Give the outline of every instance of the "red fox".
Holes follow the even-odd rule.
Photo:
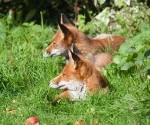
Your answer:
[[[95,60],[95,55],[101,52],[104,52],[106,48],[109,48],[115,51],[116,50],[118,50],[118,48],[124,41],[125,43],[125,39],[123,36],[109,35],[111,34],[101,35],[96,36],[98,37],[92,38],[87,36],[83,33],[79,31],[76,27],[73,26],[64,14],[61,14],[61,23],[59,23],[59,29],[55,35],[54,36],[50,45],[46,48],[44,53],[43,54],[44,57],[63,56],[64,56],[64,51],[70,48],[73,42],[81,52],[83,55],[85,57],[91,61]],[[100,55],[96,57],[99,63],[100,66],[102,66],[102,64],[106,64],[104,66],[112,61],[112,57],[110,54],[103,54],[102,56]],[[99,58],[101,59],[99,61],[98,58]],[[103,60],[103,62],[100,61]],[[106,55],[106,57],[104,56]],[[103,57],[101,58],[99,57]],[[107,58],[108,57],[110,58]]]
[[[102,73],[95,68],[91,63],[91,62],[81,55],[76,54],[69,50],[69,52],[68,50],[69,61],[63,69],[59,76],[51,80],[49,86],[52,88],[57,89],[61,89],[65,90],[52,101],[52,104],[55,104],[59,99],[64,98],[68,98],[71,100],[75,101],[79,99],[85,99],[86,97],[86,93],[87,91],[90,95],[94,93],[99,91],[103,93],[107,92],[108,88],[107,80],[106,79],[102,74]]]
[[[64,50],[68,49],[71,45],[73,42],[82,53],[85,57],[87,57],[94,54],[101,52],[99,51],[103,51],[108,47],[109,47],[113,50],[118,50],[118,48],[124,41],[125,43],[125,38],[122,36],[118,36],[109,34],[105,34],[99,35],[94,38],[89,37],[85,35],[85,34],[81,32],[75,27],[71,24],[64,14],[62,14],[61,19],[61,23],[59,23],[59,29],[57,33],[54,36],[51,43],[46,49],[44,55],[45,56],[55,56],[63,54]]]

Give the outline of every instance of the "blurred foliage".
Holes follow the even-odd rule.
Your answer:
[[[123,7],[119,8],[119,9],[115,7],[107,7],[105,8],[95,16],[94,16],[90,22],[86,23],[85,20],[85,16],[84,16],[81,14],[79,14],[78,19],[78,23],[80,24],[78,27],[80,30],[94,36],[99,33],[104,33],[117,34],[122,35],[128,37],[132,37],[136,35],[143,30],[149,29],[150,19],[150,9],[145,3],[141,3],[131,2],[130,1],[130,6],[128,6],[129,3],[125,4],[122,4]],[[92,27],[94,28],[91,28]]]
[[[88,12],[88,10],[91,10],[94,12],[92,13],[98,13],[98,12],[92,0],[83,1],[79,1],[69,0],[70,1],[64,0],[31,0],[33,1],[25,0],[0,0],[0,10],[1,14],[0,17],[4,16],[2,14],[6,15],[7,14],[9,15],[11,10],[11,13],[13,13],[13,17],[17,23],[24,22],[32,21],[36,21],[36,23],[40,23],[40,12],[44,13],[43,14],[44,19],[44,23],[51,23],[56,24],[60,17],[60,15],[62,12],[66,14],[68,17],[73,19],[74,17],[74,11],[79,11],[83,14],[84,12],[84,14]],[[89,20],[89,18],[87,15],[87,20]],[[87,10],[87,7],[88,8],[90,9]]]
[[[124,7],[127,6],[131,7],[136,6],[141,2],[145,3],[146,1],[146,4],[150,5],[150,4],[149,0],[84,0],[86,1],[80,0],[31,0],[33,1],[25,0],[0,0],[0,17],[1,19],[4,15],[8,15],[9,21],[7,22],[14,22],[19,23],[31,21],[36,21],[36,23],[40,23],[41,22],[40,13],[41,11],[43,14],[44,23],[51,24],[49,23],[56,24],[57,24],[58,21],[61,13],[65,13],[69,19],[75,23],[76,25],[78,16],[84,16],[84,22],[86,23],[90,21],[98,14],[103,11],[106,7],[110,7],[110,10],[119,10]],[[11,20],[12,18],[13,20],[13,21]]]
[[[127,41],[120,46],[119,52],[116,53],[114,57],[113,63],[110,65],[111,67],[108,66],[108,70],[110,68],[114,68],[122,72],[124,71],[128,73],[134,71],[134,70],[138,70],[139,71],[135,74],[133,74],[137,77],[141,77],[139,76],[145,77],[146,75],[147,79],[150,74],[149,72],[150,68],[150,34],[150,30],[146,30],[144,31],[143,31],[137,35],[131,38],[127,39]]]

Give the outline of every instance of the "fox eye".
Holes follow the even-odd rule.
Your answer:
[[[65,76],[67,74],[64,73],[61,75]]]
[[[55,44],[55,42],[52,43]]]

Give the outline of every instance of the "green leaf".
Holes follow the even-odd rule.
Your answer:
[[[94,0],[94,5],[97,6],[97,0]]]
[[[148,78],[149,80],[150,78],[150,69],[148,69],[146,75]]]
[[[34,25],[29,28],[33,33],[39,32],[42,32],[42,27],[39,25]]]
[[[144,56],[148,58],[150,58],[150,49],[149,49],[145,51]]]
[[[135,52],[139,52],[143,47],[144,49],[144,45],[143,45],[140,43],[136,45],[135,48]]]
[[[127,62],[128,57],[120,57],[121,59],[120,58],[120,63],[116,66],[121,67]]]
[[[34,22],[31,22],[29,23],[26,22],[21,25],[25,26],[29,26],[29,27],[34,25]]]
[[[30,10],[26,16],[24,21],[26,22],[30,20],[35,14],[36,13],[36,9],[31,9],[33,10]]]
[[[148,30],[150,26],[148,23],[144,22],[143,22],[139,25],[139,29],[142,31]]]
[[[150,16],[150,7],[146,12],[147,15]]]
[[[0,41],[6,41],[4,40],[8,37],[7,36],[5,33],[1,33],[0,36]]]
[[[106,0],[98,0],[100,4],[100,5],[104,4]]]
[[[115,64],[119,64],[121,61],[121,57],[119,56],[115,56],[113,60],[113,61]]]
[[[120,8],[124,5],[124,0],[115,0],[114,2],[116,3],[114,4]]]
[[[121,45],[119,49],[119,52],[123,54],[125,54],[129,48],[133,46],[133,40],[131,39],[129,39]]]
[[[121,70],[127,70],[135,64],[132,62],[128,62],[124,64],[121,68]]]
[[[146,82],[142,84],[141,85],[141,89],[143,90],[147,87],[147,83]]]
[[[131,1],[130,0],[126,0],[125,2],[129,7],[131,3]]]
[[[143,60],[144,56],[143,54],[139,54],[137,58],[135,58],[135,64],[138,64],[136,65],[141,66],[143,64]]]
[[[150,31],[148,30],[144,31],[143,32],[139,34],[134,37],[133,38],[133,44],[138,43],[140,43],[144,41],[145,40],[149,40],[150,38]]]
[[[11,8],[8,13],[7,20],[6,20],[8,24],[13,24],[14,22],[14,12]]]
[[[105,77],[107,74],[107,70],[105,68],[101,68],[101,71]]]
[[[99,24],[99,22],[104,24],[103,24],[108,26],[108,24],[110,20],[110,8],[107,7],[107,8],[104,9],[102,12],[98,14],[98,15],[95,17],[96,20],[99,20],[99,22],[97,22]],[[96,23],[96,22],[95,23]]]

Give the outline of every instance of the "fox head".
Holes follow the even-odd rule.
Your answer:
[[[70,22],[64,14],[61,14],[61,23],[58,23],[58,30],[57,32],[52,39],[52,40],[51,44],[47,47],[43,53],[43,56],[46,57],[60,56],[64,56],[65,49],[66,50],[70,48],[72,43],[73,43],[74,36],[70,29],[70,28],[73,29],[71,28],[75,29],[75,28]]]
[[[85,99],[86,86],[83,81],[82,81],[78,75],[79,75],[78,72],[78,67],[79,69],[78,65],[80,62],[80,58],[75,54],[69,50],[68,49],[69,62],[64,68],[60,75],[55,78],[49,82],[51,83],[48,85],[52,88],[56,89],[60,89],[67,90],[69,93],[70,100],[74,101],[80,99]]]
[[[76,86],[76,83],[78,86],[78,83],[83,84],[82,82],[83,82],[79,75],[81,75],[78,72],[79,68],[80,70],[80,66],[81,64],[79,63],[82,63],[81,59],[76,54],[69,50],[68,51],[69,61],[67,65],[66,63],[66,65],[62,71],[59,76],[58,76],[52,80],[51,80],[49,85],[50,85],[51,88],[60,89],[73,89],[69,87],[74,86]]]
[[[44,57],[48,57],[52,56],[50,57],[57,56],[63,56],[65,49],[66,51],[69,47],[70,49],[71,43],[72,45],[73,37],[74,37],[71,31],[66,27],[60,23],[59,24],[59,29],[57,33],[56,33],[52,39],[52,41],[50,45],[46,48],[44,53],[43,54]]]
[[[60,74],[60,75],[55,78],[51,80],[49,85],[51,88],[60,89],[65,89],[69,90],[73,88],[78,88],[77,86],[82,84],[82,86],[85,85],[88,89],[89,92],[92,92],[97,90],[102,87],[103,88],[105,88],[107,85],[106,79],[104,77],[91,63],[91,62],[81,55],[80,54],[76,54],[69,50],[68,49],[69,61],[64,68]]]

